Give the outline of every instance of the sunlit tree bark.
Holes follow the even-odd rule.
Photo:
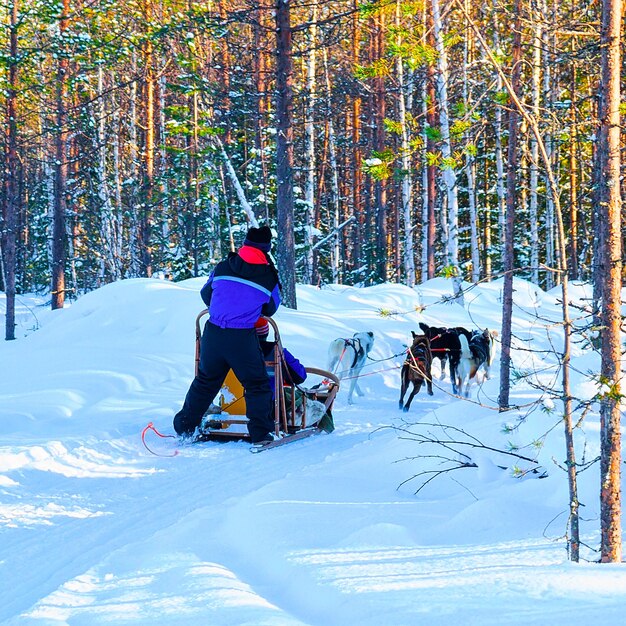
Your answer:
[[[15,340],[15,311],[17,246],[18,232],[18,215],[20,210],[19,177],[20,168],[17,148],[18,138],[17,115],[18,67],[18,31],[19,25],[18,0],[13,0],[9,6],[9,71],[5,123],[7,133],[6,148],[6,164],[4,180],[4,202],[2,208],[2,220],[0,224],[0,249],[2,272],[2,282],[6,297],[5,326],[5,340]]]
[[[621,435],[620,431],[621,369],[621,292],[623,263],[621,249],[620,140],[620,78],[621,56],[620,50],[623,7],[622,0],[602,0],[602,11],[601,47],[602,51],[597,162],[599,174],[599,210],[603,236],[601,248],[602,304],[601,399],[601,489],[600,493],[601,511],[601,562],[620,562],[622,555],[621,506]]]
[[[277,226],[279,234],[277,245],[278,267],[283,289],[283,303],[290,308],[297,308],[295,281],[294,201],[293,172],[292,79],[292,36],[290,18],[291,0],[276,0],[275,7],[276,33],[276,122],[277,126],[276,149],[277,205]]]

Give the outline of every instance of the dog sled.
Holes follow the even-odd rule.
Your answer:
[[[313,367],[305,367],[307,375],[305,386],[296,384],[283,375],[285,359],[278,326],[272,318],[265,318],[273,330],[274,338],[274,346],[271,357],[265,361],[269,377],[274,390],[274,440],[257,448],[266,449],[326,431],[330,433],[333,429],[332,407],[340,385],[339,379],[333,373]],[[199,441],[251,440],[247,429],[246,407],[244,389],[232,370],[230,370],[216,399],[205,415],[200,427]],[[200,361],[201,337],[201,321],[208,312],[205,308],[196,318],[196,335],[195,368],[197,374]]]

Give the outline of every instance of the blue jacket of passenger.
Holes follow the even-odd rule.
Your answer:
[[[263,252],[255,248],[244,246],[237,253],[231,252],[226,259],[219,263],[201,290],[201,296],[209,310],[210,322],[222,328],[253,328],[260,315],[271,317],[276,311],[281,301],[278,277],[274,266],[269,264]]]
[[[291,354],[287,349],[283,348],[283,355],[284,359],[282,367],[283,384],[288,386],[291,384],[300,385],[307,379],[307,373],[305,368],[296,357]],[[260,339],[259,344],[266,360],[271,359],[276,342]],[[275,398],[275,390],[274,367],[268,367],[268,375],[270,379],[270,384],[272,391],[272,397]]]
[[[282,349],[288,370],[289,376],[283,376],[286,382],[292,382],[298,385],[304,382],[307,377],[306,369],[297,358],[292,355],[287,349]]]
[[[285,383],[293,383],[300,386],[307,378],[307,373],[305,368],[297,358],[290,353],[287,349],[283,348],[283,355],[284,359],[283,370],[283,379]],[[260,339],[259,343],[265,359],[267,360],[271,358],[276,342],[264,339]]]

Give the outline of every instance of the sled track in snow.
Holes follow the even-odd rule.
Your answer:
[[[229,499],[238,498],[296,471],[305,471],[311,464],[311,447],[320,454],[314,454],[314,465],[320,463],[330,454],[334,455],[361,443],[362,437],[323,434],[317,437],[293,443],[260,455],[250,455],[247,443],[203,443],[180,447],[179,455],[172,458],[155,457],[144,453],[140,442],[91,440],[47,448],[38,443],[39,456],[46,457],[56,472],[66,475],[61,484],[58,477],[47,486],[41,466],[33,465],[22,470],[18,485],[10,491],[19,493],[19,505],[23,507],[39,503],[70,500],[73,494],[80,494],[80,506],[97,514],[90,517],[68,520],[62,515],[43,524],[8,528],[3,531],[7,537],[0,572],[2,579],[12,580],[11,591],[6,587],[0,594],[0,621],[14,618],[33,608],[33,591],[37,589],[37,600],[43,599],[69,581],[88,572],[117,550],[129,544],[140,543],[156,535],[167,536],[167,530],[198,509],[219,511]],[[70,472],[71,459],[84,456],[101,461],[100,472],[91,467],[91,473],[82,478],[76,467]],[[63,546],[55,563],[41,562],[37,557],[42,545]],[[119,489],[107,496],[107,483],[112,480],[127,480],[123,498],[119,498]],[[169,503],[173,483],[176,487],[175,497],[182,507],[174,510]],[[37,570],[23,568],[22,563],[31,564],[39,560]],[[306,456],[300,458],[301,445],[308,447]],[[115,462],[108,468],[102,465],[115,456]],[[127,456],[120,458],[120,450],[125,450]],[[59,484],[66,486],[59,492]]]

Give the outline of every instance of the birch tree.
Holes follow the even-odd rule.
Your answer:
[[[332,116],[329,115],[326,126],[328,138],[328,149],[329,163],[331,172],[330,176],[331,180],[330,185],[330,210],[332,217],[332,228],[334,232],[331,257],[332,279],[332,283],[341,283],[341,277],[340,267],[341,261],[341,249],[340,206],[339,177],[338,171],[336,142],[334,126]],[[327,52],[325,48],[324,53],[324,72],[326,88],[327,111],[331,112],[331,90],[330,75],[328,67]]]
[[[422,281],[434,278],[436,269],[435,258],[436,230],[436,207],[437,199],[436,166],[429,159],[429,155],[435,154],[436,148],[433,132],[437,125],[436,69],[432,63],[428,63],[426,67],[426,74],[423,85],[422,103],[422,112],[425,119],[424,130],[423,196]],[[425,34],[423,44],[425,48],[435,49],[435,41],[433,33],[432,14],[432,7],[427,4],[424,9]]]
[[[313,276],[313,237],[315,206],[316,145],[315,138],[316,78],[316,69],[317,53],[316,44],[318,9],[318,2],[314,0],[312,8],[311,23],[308,33],[308,42],[309,48],[306,57],[306,88],[305,121],[305,151],[306,155],[305,204],[304,237],[304,282],[311,284]]]
[[[466,132],[465,137],[465,171],[466,175],[470,229],[471,278],[474,283],[479,282],[481,273],[478,234],[478,218],[476,194],[475,155],[475,148]],[[465,116],[469,115],[471,97],[468,73],[471,61],[472,34],[470,30],[466,35],[464,43],[463,66],[463,99]],[[469,0],[465,0],[465,10],[470,13],[470,5]]]
[[[459,303],[463,306],[463,298],[461,286],[461,273],[459,265],[458,199],[457,180],[455,169],[455,161],[452,155],[452,147],[450,133],[450,120],[448,94],[448,66],[447,55],[444,45],[443,28],[440,10],[439,0],[432,0],[434,34],[437,53],[437,79],[440,127],[441,131],[442,171],[448,202],[448,237],[447,244],[448,264],[452,273],[454,293]]]
[[[504,234],[506,230],[506,201],[505,178],[505,172],[503,152],[503,130],[502,107],[496,103],[494,125],[495,143],[496,185],[498,213],[498,225],[499,241],[504,242]],[[501,57],[499,25],[494,10],[494,17],[493,44],[497,55]],[[503,90],[503,81],[499,72],[496,72],[496,91],[498,99]],[[499,245],[500,263],[502,260],[503,248]]]
[[[101,203],[100,216],[102,244],[101,254],[103,259],[103,263],[113,281],[119,280],[121,276],[120,258],[118,254],[118,237],[119,231],[116,222],[108,180],[107,155],[106,112],[104,93],[104,68],[100,65],[97,71],[97,97],[98,109],[97,120],[94,120],[93,125],[97,130],[94,136],[95,143],[94,150],[98,155],[97,170],[97,177],[98,195]]]
[[[398,84],[398,111],[401,134],[401,190],[402,216],[404,228],[404,258],[405,281],[407,286],[414,287],[416,283],[415,258],[413,239],[414,228],[413,223],[412,183],[409,138],[405,97],[406,88],[404,75],[403,58],[402,54],[396,54],[396,69]],[[398,35],[397,40],[398,49],[401,50],[402,42],[400,32],[401,1],[397,0],[395,18]]]

